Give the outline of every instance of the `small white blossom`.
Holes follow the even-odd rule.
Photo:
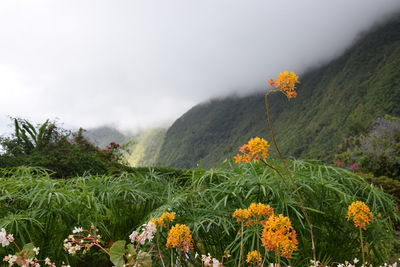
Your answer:
[[[212,267],[219,267],[220,265],[220,263],[217,259],[213,258],[212,263],[213,261]]]
[[[7,261],[11,267],[17,260],[19,258],[15,255],[13,255],[9,254],[9,255],[4,257],[3,260],[3,261]]]
[[[129,237],[129,238],[133,244],[134,240],[135,241],[138,236],[139,235],[137,231],[133,231]]]
[[[73,231],[71,232],[75,234],[75,233],[79,233],[83,231],[83,228],[79,227],[74,227]]]
[[[39,254],[40,248],[38,247],[36,247],[32,249],[35,253],[37,256]]]

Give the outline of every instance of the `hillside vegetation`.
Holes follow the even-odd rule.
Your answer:
[[[274,127],[278,134],[277,140],[286,155],[297,157],[331,160],[334,154],[334,150],[344,137],[353,136],[365,130],[372,120],[387,114],[394,116],[400,116],[400,19],[398,17],[366,34],[342,55],[324,66],[311,70],[300,77],[299,97],[289,102],[283,95],[273,95],[270,99]],[[260,136],[270,139],[270,134],[267,132],[263,93],[243,97],[233,97],[215,100],[195,106],[175,122],[168,130],[157,163],[161,165],[189,168],[199,164],[204,167],[213,166],[232,156],[242,144],[251,137]]]
[[[166,132],[166,128],[152,128],[141,132],[135,136],[130,139],[124,146],[124,150],[126,151],[126,159],[131,166],[154,166],[158,157],[164,138]]]
[[[121,144],[125,142],[130,138],[116,129],[112,127],[107,126],[103,126],[95,128],[89,129],[84,132],[84,137],[91,141],[93,144],[101,148],[104,148],[112,142],[114,142],[118,144]]]

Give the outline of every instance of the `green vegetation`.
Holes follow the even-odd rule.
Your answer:
[[[158,157],[164,138],[166,132],[166,128],[153,128],[140,132],[129,141],[123,145],[124,150],[127,152],[125,156],[128,162],[132,166],[152,166],[156,165],[156,161]]]
[[[104,148],[112,142],[119,144],[123,144],[125,142],[130,138],[116,129],[108,126],[103,126],[101,127],[94,128],[87,130],[84,131],[83,136],[95,145],[101,148]]]
[[[57,265],[88,266],[149,266],[203,266],[205,255],[224,261],[224,266],[241,266],[250,251],[256,266],[274,263],[292,266],[309,266],[311,258],[320,261],[322,266],[330,266],[356,257],[373,264],[389,263],[399,256],[399,246],[395,231],[400,218],[394,196],[399,196],[400,182],[387,177],[398,178],[400,125],[395,117],[376,120],[367,133],[369,121],[384,114],[399,115],[400,111],[397,101],[400,95],[399,75],[400,45],[399,21],[395,21],[365,37],[343,56],[327,65],[304,76],[298,98],[289,102],[281,95],[271,95],[272,120],[283,152],[290,155],[331,159],[333,148],[343,136],[355,136],[345,141],[337,157],[342,168],[307,160],[287,160],[279,153],[279,160],[270,157],[270,147],[279,152],[273,135],[271,146],[264,138],[250,138],[259,135],[268,136],[264,113],[264,99],[260,95],[218,100],[195,107],[176,122],[168,131],[163,145],[165,130],[157,129],[139,134],[128,149],[134,164],[154,164],[157,156],[162,164],[178,166],[214,165],[231,156],[248,139],[235,157],[236,164],[227,159],[218,169],[175,169],[171,167],[126,167],[119,144],[112,142],[104,150],[94,146],[83,135],[83,129],[73,134],[48,121],[36,126],[24,119],[14,119],[14,135],[1,138],[2,153],[0,157],[0,258],[22,265],[33,257],[50,257]],[[296,73],[283,72],[276,81],[270,80],[270,84],[290,98],[296,95]],[[358,167],[373,174],[357,173]],[[195,253],[204,255],[202,259],[194,257]],[[269,129],[273,130],[268,115]]]
[[[174,211],[176,215],[176,222],[188,225],[192,231],[196,251],[203,254],[209,253],[220,260],[226,249],[232,256],[227,263],[231,265],[237,260],[239,251],[237,231],[239,226],[232,218],[232,212],[237,208],[246,208],[251,202],[271,204],[276,213],[283,213],[290,217],[298,234],[299,248],[291,260],[291,266],[303,266],[308,263],[311,256],[309,235],[299,207],[276,173],[260,164],[229,165],[220,170],[198,170],[184,171],[181,179],[171,178],[172,169],[167,169],[167,175],[163,175],[161,167],[158,171],[143,168],[131,173],[124,173],[119,176],[95,176],[89,175],[67,179],[52,180],[44,169],[22,167],[14,170],[3,171],[0,177],[1,200],[0,213],[0,227],[6,228],[8,233],[14,233],[17,241],[21,243],[32,242],[41,248],[40,256],[48,256],[57,262],[64,261],[74,266],[105,266],[108,257],[100,256],[98,249],[92,248],[90,252],[80,257],[74,257],[61,250],[64,240],[75,226],[89,228],[92,223],[99,229],[105,247],[109,248],[108,241],[127,240],[131,232],[142,224],[166,211]],[[387,262],[393,251],[395,244],[393,223],[399,218],[393,198],[347,170],[304,161],[292,161],[290,167],[295,177],[315,228],[318,258],[325,263],[348,260],[360,255],[357,230],[346,218],[347,207],[353,200],[363,200],[370,206],[376,218],[367,228],[365,239],[368,244],[367,258],[371,261],[377,263]],[[254,232],[247,232],[249,237],[245,239],[245,253],[253,250],[256,246]],[[1,257],[11,252],[11,247],[0,249]],[[283,168],[279,162],[274,162],[275,167]],[[169,249],[163,248],[163,253],[168,256]]]
[[[83,137],[83,130],[82,129],[74,134],[59,127],[53,122],[47,121],[41,125],[35,126],[27,120],[19,119],[13,119],[14,125],[14,134],[9,137],[4,137],[0,139],[0,145],[4,151],[0,156],[0,168],[9,168],[21,166],[43,167],[53,172],[53,177],[69,177],[86,173],[99,174],[107,174],[119,172],[126,170],[125,166],[121,164],[122,157],[119,153],[117,147],[110,147],[109,149],[103,150],[97,148]]]
[[[351,166],[351,168],[358,169],[366,173],[371,172],[376,176],[386,176],[400,180],[400,119],[388,116],[373,121],[371,128],[367,133],[345,139],[338,148],[339,152],[336,156],[335,164],[345,166],[343,165]]]
[[[398,19],[372,31],[361,38],[341,56],[326,65],[309,71],[300,77],[301,84],[297,98],[289,101],[283,96],[275,95],[270,97],[272,116],[275,129],[278,134],[277,140],[284,154],[296,157],[332,160],[335,148],[344,137],[353,136],[367,129],[372,120],[385,115],[400,116],[400,20]],[[194,167],[198,164],[205,167],[213,166],[234,155],[239,147],[252,137],[259,136],[270,140],[270,136],[266,129],[266,118],[263,94],[253,96],[219,99],[193,107],[173,124],[166,133],[165,141],[159,155],[158,164],[186,168]]]

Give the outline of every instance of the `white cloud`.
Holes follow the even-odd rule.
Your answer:
[[[0,2],[0,90],[2,102],[0,106],[0,123],[6,115],[26,117],[39,121],[57,118],[68,125],[87,128],[103,124],[113,124],[125,129],[145,128],[154,124],[173,120],[197,103],[213,97],[234,93],[247,93],[264,87],[267,79],[285,69],[301,72],[311,66],[328,60],[341,53],[360,33],[400,8],[399,0],[338,0],[332,1],[310,0],[297,1],[253,0],[156,0],[107,0],[43,0],[27,1],[9,0]]]

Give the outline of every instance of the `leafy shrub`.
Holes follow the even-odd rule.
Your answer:
[[[336,160],[335,162],[337,165],[348,166],[355,169],[359,169],[364,172],[368,172],[372,173],[376,176],[387,176],[393,178],[400,179],[400,119],[388,116],[384,118],[380,118],[374,121],[369,132],[358,136],[345,139],[343,143],[338,147],[339,152],[336,156]]]
[[[53,176],[58,177],[69,177],[86,173],[99,174],[109,174],[119,172],[127,168],[121,163],[122,157],[118,150],[118,145],[111,143],[110,146],[103,150],[96,147],[83,137],[83,131],[81,128],[78,132],[72,133],[59,127],[53,122],[48,121],[35,127],[29,121],[21,119],[14,119],[14,134],[9,137],[4,137],[0,139],[0,143],[4,152],[0,156],[0,168],[24,166],[39,166],[50,170],[54,172]]]

